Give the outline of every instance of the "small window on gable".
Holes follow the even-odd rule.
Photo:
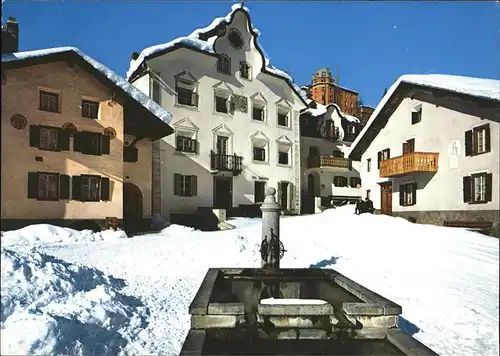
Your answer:
[[[229,41],[232,46],[236,49],[241,49],[243,46],[243,39],[241,35],[237,30],[233,29],[229,32],[228,39]]]
[[[160,105],[161,105],[161,87],[159,81],[155,79],[153,79],[152,82],[152,97],[153,101]]]
[[[240,77],[244,79],[251,80],[251,69],[250,65],[246,62],[240,62],[240,69],[239,67],[240,73]]]
[[[197,107],[198,105],[197,83],[195,81],[182,77],[184,78],[176,78],[176,92],[177,104],[189,106],[193,107]]]
[[[98,114],[99,104],[98,102],[82,99],[82,117],[94,119],[98,119]]]
[[[422,105],[420,104],[412,107],[412,114],[411,119],[412,125],[416,124],[420,122],[422,117]]]
[[[60,112],[59,107],[59,94],[45,91],[40,91],[40,102],[39,109],[44,111],[55,112],[55,113]]]
[[[231,72],[231,66],[230,59],[227,55],[221,54],[218,59],[217,62],[217,71],[221,73],[228,74],[232,73]]]

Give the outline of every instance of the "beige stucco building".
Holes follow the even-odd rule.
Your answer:
[[[349,157],[361,162],[362,194],[371,198],[375,208],[386,214],[408,218],[419,223],[466,227],[474,226],[478,229],[491,230],[498,237],[500,216],[500,154],[499,150],[500,124],[500,81],[494,80],[443,75],[405,75],[400,78],[386,94],[363,130],[353,143]]]
[[[168,125],[171,115],[135,88],[107,68],[75,48],[66,47],[45,50],[2,54],[1,207],[2,230],[13,228],[37,222],[43,222],[71,226],[82,220],[90,220],[101,226],[107,217],[138,221],[152,217],[152,141],[168,135],[174,130]]]

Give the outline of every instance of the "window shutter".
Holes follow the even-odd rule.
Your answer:
[[[124,147],[124,161],[129,162],[137,162],[138,160],[138,148],[136,147]]]
[[[75,132],[73,135],[73,151],[77,152],[81,152],[82,150],[81,144],[82,142],[82,133],[80,132]]]
[[[408,142],[404,142],[402,145],[403,149],[403,155],[408,154],[409,152],[409,146]]]
[[[492,173],[490,173],[486,175],[486,186],[485,197],[487,202],[491,202],[492,200]]]
[[[470,176],[466,176],[464,177],[463,178],[463,201],[467,203],[471,202],[471,193],[472,183],[472,179]]]
[[[404,204],[404,192],[405,188],[404,185],[400,185],[399,190],[399,202],[400,206],[403,206]]]
[[[192,95],[192,105],[197,107],[198,105],[198,100],[199,98],[197,93],[195,92],[193,92]]]
[[[34,172],[29,172],[28,175],[28,185],[27,190],[28,190],[27,194],[27,198],[30,199],[37,199],[38,197],[38,173]]]
[[[356,187],[356,177],[350,177],[350,185],[352,188]]]
[[[417,184],[415,181],[412,185],[412,199],[413,205],[416,205],[417,201]]]
[[[39,147],[40,145],[40,127],[38,126],[32,126],[34,125],[30,126],[30,146],[33,147]]]
[[[293,200],[294,202],[293,196],[294,188],[292,183],[289,183],[288,186],[287,203],[287,210],[292,210],[293,208]]]
[[[377,167],[379,170],[380,166],[380,163],[382,155],[382,152],[378,152],[377,155]]]
[[[58,142],[57,140],[58,145],[58,149],[62,151],[68,151],[69,149],[70,143],[69,145],[70,134],[67,130],[59,129],[58,132]]]
[[[59,185],[60,183],[59,192],[59,198],[62,200],[69,200],[70,198],[70,176],[68,175],[61,174],[59,177]]]
[[[278,182],[277,198],[277,202],[280,206],[282,210],[283,208],[281,202],[282,190],[282,186],[281,182]]]
[[[102,135],[101,133],[101,153],[104,154],[110,154],[110,137],[106,135]]]
[[[181,193],[182,178],[181,174],[174,174],[174,195],[180,195]]]
[[[191,196],[197,196],[197,177],[198,176],[195,175],[191,176]]]
[[[81,201],[81,177],[79,176],[72,176],[72,200],[77,200]]]
[[[485,128],[485,152],[490,152],[491,150],[491,144],[490,129],[490,125],[488,124]]]
[[[101,189],[101,200],[104,201],[109,201],[110,199],[110,182],[109,178],[101,177],[100,181]]]
[[[470,130],[465,132],[465,156],[472,156],[472,155],[473,149],[472,151],[473,135],[472,130]]]

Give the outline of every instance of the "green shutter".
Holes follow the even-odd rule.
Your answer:
[[[62,200],[69,200],[70,198],[70,176],[68,175],[61,174],[59,177],[59,198]]]
[[[110,199],[110,182],[109,178],[101,177],[101,200],[104,201],[109,201]]]
[[[30,172],[29,174],[28,172],[28,177],[27,198],[29,199],[37,199],[38,197],[38,173],[34,172]]]

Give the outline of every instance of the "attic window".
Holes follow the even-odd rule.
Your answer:
[[[240,62],[240,76],[245,79],[250,80],[250,66],[248,63],[244,62]]]
[[[243,46],[243,41],[242,37],[239,33],[239,32],[233,29],[234,30],[231,30],[228,36],[228,39],[231,45],[236,49],[241,49]]]
[[[224,55],[220,55],[217,62],[217,68],[218,72],[226,74],[230,74],[230,59],[228,56]]]

